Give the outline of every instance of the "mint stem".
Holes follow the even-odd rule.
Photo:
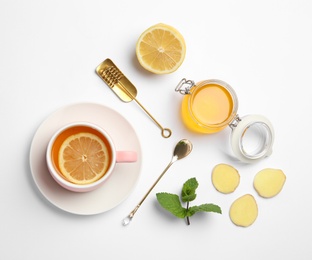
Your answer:
[[[190,225],[190,221],[189,216],[186,217],[187,223],[187,225]],[[189,206],[189,200],[187,203],[187,207],[186,208],[188,212]]]

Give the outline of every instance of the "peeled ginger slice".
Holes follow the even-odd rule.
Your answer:
[[[233,223],[238,226],[247,227],[253,224],[257,218],[258,214],[258,207],[256,202],[253,196],[249,194],[247,194],[240,197],[233,202],[230,208],[230,218]]]
[[[212,182],[214,186],[219,192],[227,194],[230,193],[234,192],[235,190],[238,186],[240,182],[240,176],[238,172],[235,168],[230,165],[226,164],[219,164],[214,167],[214,168],[212,172]]]
[[[262,197],[266,198],[270,198],[276,196],[282,189],[286,180],[286,177],[282,170],[277,169],[273,169],[267,168],[268,169],[264,169],[257,173],[254,179],[254,187],[258,194]]]

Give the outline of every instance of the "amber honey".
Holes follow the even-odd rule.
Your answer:
[[[207,80],[197,84],[191,89],[190,94],[184,96],[182,103],[182,110],[181,108],[182,119],[187,128],[193,131],[203,133],[214,133],[222,130],[232,121],[236,114],[237,110],[237,100],[236,95],[232,88],[224,82],[217,80]]]
[[[103,141],[107,148],[109,154],[107,156],[110,158],[113,156],[111,156],[112,152],[111,147],[108,141],[100,132],[95,129],[94,128],[82,125],[77,125],[67,128],[58,135],[55,140],[52,146],[51,153],[52,162],[55,168],[58,172],[60,176],[64,178],[64,177],[61,172],[59,165],[59,151],[61,146],[66,139],[71,136],[80,133],[89,133],[93,134],[97,136]],[[110,160],[109,158],[109,160],[111,164],[111,158]]]

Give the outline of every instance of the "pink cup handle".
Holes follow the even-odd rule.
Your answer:
[[[117,151],[116,154],[116,162],[119,163],[132,162],[136,162],[137,160],[137,153],[133,151]]]

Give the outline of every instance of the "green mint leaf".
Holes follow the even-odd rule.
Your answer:
[[[196,196],[196,194],[195,192],[199,184],[198,183],[196,179],[197,178],[191,178],[185,182],[183,186],[181,195],[183,203],[184,202],[189,202],[195,200]]]
[[[180,200],[178,195],[163,192],[161,193],[157,193],[156,196],[159,203],[163,208],[170,212],[175,216],[179,218],[184,218],[186,215],[186,209],[182,207]]]
[[[198,212],[211,212],[218,213],[222,214],[222,210],[221,209],[218,205],[210,204],[203,204],[199,206],[193,206],[188,209],[187,216],[191,216]]]

